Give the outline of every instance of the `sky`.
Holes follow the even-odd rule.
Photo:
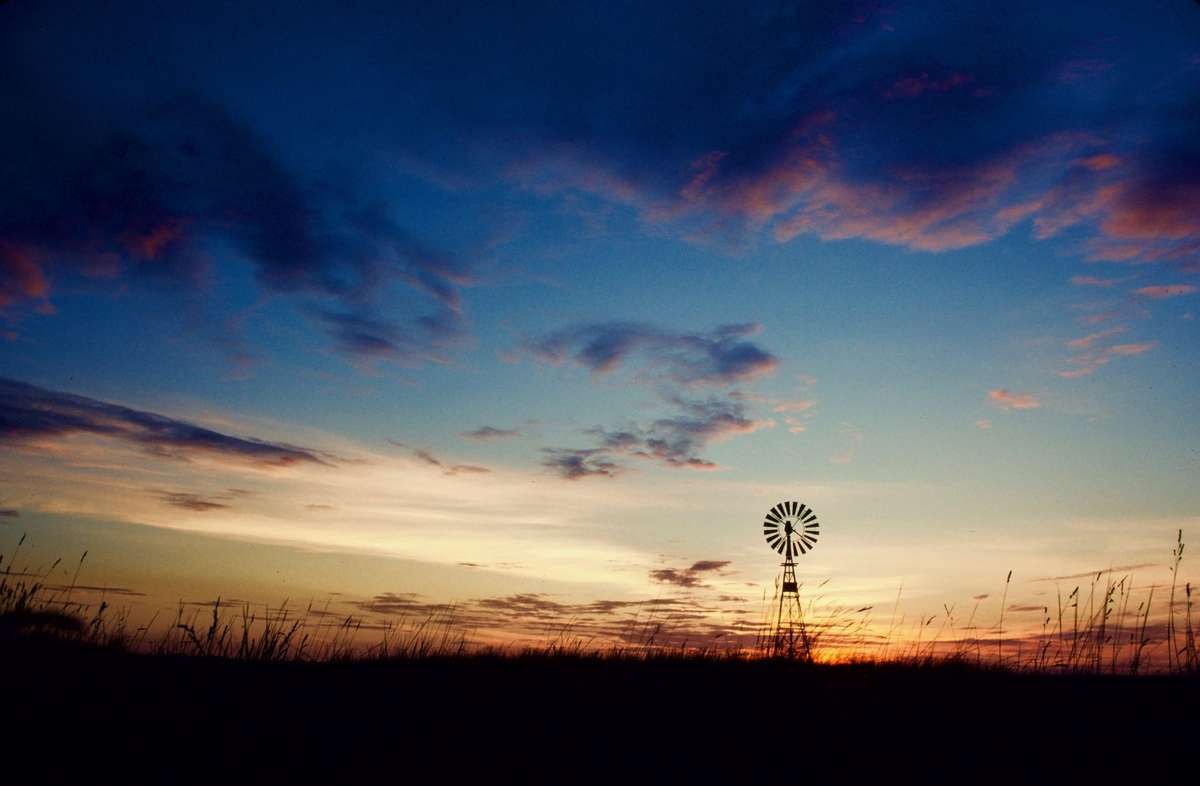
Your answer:
[[[145,614],[181,602],[323,603],[377,622],[452,608],[485,636],[534,636],[565,621],[606,637],[632,615],[660,615],[695,637],[735,636],[753,627],[780,571],[760,524],[777,501],[801,500],[820,515],[821,543],[799,561],[798,576],[823,605],[917,619],[956,604],[995,619],[1008,570],[1016,623],[1036,626],[1055,587],[1102,570],[1135,571],[1145,587],[1164,581],[1178,530],[1199,532],[1200,6],[1192,2],[828,3],[32,3],[0,4],[0,550],[39,571],[63,557],[49,580],[65,583],[85,550],[79,585]]]

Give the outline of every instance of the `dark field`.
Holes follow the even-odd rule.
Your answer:
[[[5,715],[3,774],[4,782],[180,783],[347,782],[621,783],[744,782],[770,777],[788,782],[991,781],[1194,782],[1200,679],[1181,676],[1103,676],[1017,674],[950,664],[931,666],[815,666],[783,661],[668,658],[608,659],[572,656],[435,658],[347,663],[253,662],[168,655],[133,655],[39,639],[0,641]]]

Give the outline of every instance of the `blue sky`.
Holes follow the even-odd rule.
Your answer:
[[[576,599],[762,591],[776,570],[755,523],[780,497],[809,500],[829,526],[811,574],[843,578],[847,603],[881,598],[906,577],[933,597],[963,593],[1015,566],[1040,576],[1162,560],[1176,529],[1197,522],[1197,309],[1200,305],[1200,8],[1189,2],[1091,4],[1086,14],[1047,2],[955,7],[903,3],[586,5],[395,4],[43,4],[12,2],[0,9],[0,82],[6,96],[0,199],[0,503],[9,534],[45,527],[42,548],[67,549],[116,526],[156,526],[171,535],[394,560],[396,583],[324,589],[445,595],[463,570],[487,573],[480,597],[545,582]],[[658,570],[724,562],[674,584]],[[207,589],[243,580],[212,567]]]

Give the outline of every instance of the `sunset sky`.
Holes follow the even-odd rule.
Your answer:
[[[455,604],[464,618],[496,635],[525,635],[564,620],[606,631],[624,614],[670,614],[695,631],[717,634],[755,620],[780,568],[761,535],[761,517],[779,500],[803,500],[821,516],[822,540],[797,571],[830,602],[890,613],[899,588],[911,619],[988,594],[979,612],[990,625],[1009,569],[1017,624],[1035,624],[1055,582],[1111,567],[1162,582],[1178,528],[1200,538],[1200,6],[1192,2],[660,4],[14,2],[0,8],[0,551],[36,572],[63,558],[50,580],[67,584],[84,549],[83,590],[146,614],[184,601],[319,602],[378,621]]]

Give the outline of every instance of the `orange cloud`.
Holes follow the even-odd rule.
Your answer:
[[[1005,389],[995,389],[988,392],[988,398],[992,404],[1002,409],[1013,410],[1035,409],[1041,407],[1040,400],[1031,394],[1014,394]]]
[[[1193,285],[1183,284],[1178,284],[1174,285],[1164,285],[1143,287],[1135,290],[1136,294],[1153,299],[1164,299],[1193,293],[1197,292],[1199,288]]]

